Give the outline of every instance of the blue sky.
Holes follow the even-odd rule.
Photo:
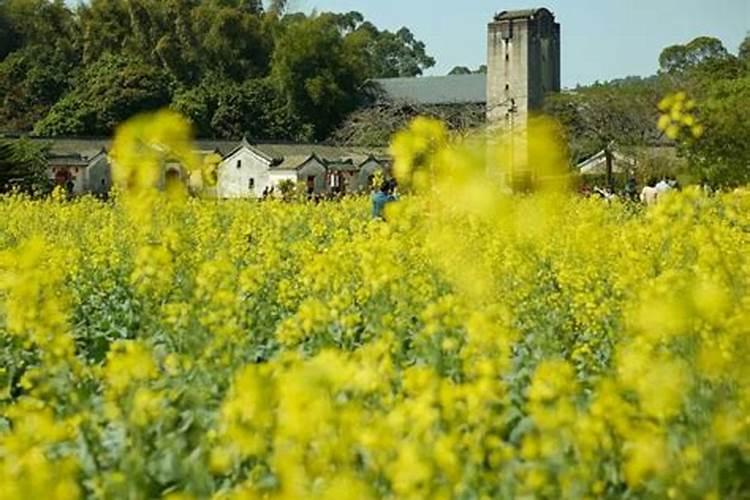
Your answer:
[[[735,52],[746,34],[750,31],[750,0],[548,0],[539,3],[522,0],[505,1],[491,0],[290,0],[291,7],[306,11],[359,11],[381,28],[396,29],[407,26],[426,43],[429,51],[439,62],[431,74],[444,74],[457,65],[476,67],[484,62],[486,51],[485,31],[487,22],[495,11],[544,5],[553,11],[562,25],[562,84],[567,87],[630,75],[649,75],[657,70],[659,52],[668,45],[686,42],[700,35],[710,35],[721,39],[730,51]]]

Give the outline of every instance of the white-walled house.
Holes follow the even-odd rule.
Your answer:
[[[106,151],[103,149],[89,157],[83,154],[56,153],[52,151],[48,159],[48,176],[53,184],[61,187],[70,193],[76,195],[88,193],[103,195],[109,192],[112,184],[110,163]]]
[[[379,169],[388,172],[391,162],[382,148],[339,147],[318,144],[270,143],[251,143],[246,139],[239,141],[198,139],[195,143],[196,154],[203,158],[210,154],[222,158],[217,168],[217,183],[215,187],[204,186],[201,174],[195,171],[191,176],[175,162],[168,162],[164,170],[163,186],[167,177],[176,177],[185,182],[192,192],[219,198],[259,198],[271,188],[277,188],[284,180],[307,186],[313,195],[368,192],[372,178]],[[105,195],[111,188],[112,180],[110,160],[107,152],[111,149],[112,141],[107,138],[49,138],[35,137],[30,139],[49,145],[49,174],[51,180],[76,194],[92,193]]]
[[[228,153],[218,167],[217,178],[217,187],[216,191],[219,198],[236,198],[261,197],[266,189],[271,187],[271,168],[275,160],[243,140],[234,150]]]
[[[326,180],[326,163],[314,153],[301,161],[299,157],[293,156],[282,158],[273,158],[260,149],[243,140],[237,148],[226,156],[219,166],[217,177],[217,197],[222,198],[240,198],[253,197],[260,198],[267,191],[278,186],[283,181],[290,180],[296,183],[303,182],[308,186],[308,193],[322,193],[327,191]]]
[[[286,144],[252,144],[244,138],[239,145],[228,153],[218,167],[216,195],[220,198],[231,198],[262,197],[264,193],[286,180],[305,185],[309,194],[322,194],[344,192],[361,192],[369,189],[369,182],[377,169],[387,171],[390,161],[377,158],[366,150],[359,148],[340,148],[322,145]]]

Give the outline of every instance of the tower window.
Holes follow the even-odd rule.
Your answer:
[[[506,82],[505,89],[507,91],[509,91],[510,87],[511,86],[507,83]]]
[[[510,60],[510,57],[508,53],[506,53],[505,56],[505,60],[508,61]]]
[[[503,40],[507,41],[513,38],[513,27],[511,22],[506,22],[501,24],[500,29],[500,33]]]
[[[255,186],[255,180],[254,178],[250,178],[248,182],[248,188],[251,190],[253,190]]]
[[[236,164],[236,168],[239,169],[242,167],[242,160],[237,160]]]

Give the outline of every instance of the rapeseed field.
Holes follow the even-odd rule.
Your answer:
[[[150,498],[189,499],[546,498],[748,498],[750,484],[750,192],[708,196],[692,188],[666,197],[653,207],[575,197],[564,188],[564,154],[547,125],[527,137],[529,155],[542,172],[536,194],[508,195],[488,166],[509,154],[507,143],[450,139],[440,124],[421,119],[394,140],[395,174],[406,193],[388,207],[386,221],[372,220],[367,199],[353,198],[337,202],[223,201],[187,197],[178,186],[156,187],[160,165],[174,157],[210,181],[213,167],[191,158],[188,126],[178,117],[167,113],[135,120],[119,130],[113,153],[119,189],[112,200],[3,197],[0,206],[0,499]]]

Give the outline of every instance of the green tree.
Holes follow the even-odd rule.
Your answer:
[[[32,142],[27,139],[0,142],[0,192],[5,192],[11,189],[19,189],[27,193],[36,194],[46,193],[50,187],[50,182],[47,173],[47,158],[48,146],[37,142]]]
[[[194,31],[198,40],[198,57],[204,73],[215,73],[239,82],[252,78],[262,77],[268,75],[273,47],[273,36],[263,18],[247,10],[207,2],[201,5],[194,13]]]
[[[20,36],[15,30],[12,21],[9,16],[7,10],[7,6],[4,2],[0,2],[0,61],[4,60],[7,55],[20,47]]]
[[[288,1],[289,0],[270,0],[269,4],[269,8],[268,10],[269,14],[275,17],[279,17],[285,13]]]
[[[738,58],[741,64],[743,65],[746,72],[750,72],[750,34],[748,34],[743,41],[740,46],[738,52]]]
[[[54,105],[46,117],[35,125],[35,133],[47,136],[70,135],[99,135],[112,133],[115,127],[128,118],[140,112],[156,109],[170,104],[173,81],[167,73],[159,68],[124,56],[105,55],[93,65],[89,66],[77,80],[75,88]]]
[[[63,1],[35,0],[2,0],[0,7],[0,130],[27,131],[66,92],[80,62],[79,49],[79,31],[73,15]]]
[[[238,138],[245,136],[253,140],[275,139],[290,140],[300,138],[300,124],[289,114],[286,104],[271,81],[267,79],[251,79],[241,84],[230,81],[207,79],[198,86],[179,90],[173,100],[172,107],[190,119],[194,124],[197,134],[203,137]]]
[[[211,127],[220,137],[237,137],[245,136],[253,140],[269,140],[273,139],[292,140],[301,140],[310,138],[303,137],[305,132],[300,125],[289,112],[282,98],[269,79],[254,79],[245,82],[235,88],[225,88],[225,94],[220,100],[212,118]]]
[[[75,64],[58,51],[42,45],[30,45],[12,53],[0,65],[0,128],[10,131],[26,131],[31,129],[36,121],[42,118],[69,88],[76,70]]]
[[[82,58],[85,65],[93,64],[101,56],[107,54],[118,54],[128,49],[131,41],[131,27],[128,9],[127,0],[91,0],[88,2],[79,4],[77,14],[82,34]]]
[[[567,132],[572,159],[577,162],[598,152],[616,146],[643,146],[659,144],[662,138],[655,126],[658,119],[657,104],[666,92],[668,88],[666,80],[653,78],[648,80],[601,84],[578,89],[573,93],[563,93],[549,96],[545,101],[545,112],[559,120]]]
[[[188,111],[199,129],[207,135],[226,136],[241,133],[261,137],[313,137],[320,140],[341,121],[344,116],[361,102],[364,81],[376,77],[419,75],[434,64],[425,47],[406,27],[395,33],[380,30],[357,12],[316,14],[286,13],[286,1],[251,0],[88,0],[71,11],[64,0],[0,0],[0,42],[7,41],[0,46],[0,84],[4,106],[0,112],[1,128],[29,130],[35,122],[35,131],[48,134],[94,134],[110,132],[118,120],[166,101],[176,92],[174,107]],[[250,112],[256,121],[242,115]]]
[[[659,59],[661,71],[666,74],[683,78],[689,73],[694,77],[703,75],[713,79],[732,77],[736,75],[738,69],[737,58],[730,54],[719,39],[711,37],[701,36],[684,45],[675,45],[665,48],[662,52]]]
[[[385,30],[381,31],[370,22],[363,22],[353,31],[353,35],[366,35],[366,41],[363,45],[367,57],[368,77],[386,78],[391,77],[410,77],[422,75],[425,70],[434,66],[436,62],[427,52],[425,44],[421,41],[416,39],[412,32],[404,26],[395,33]]]
[[[72,12],[66,5],[65,0],[4,0],[1,5],[0,10],[15,36],[17,47],[32,45],[42,45],[71,54],[75,52],[80,39],[78,27]]]
[[[346,44],[335,19],[328,16],[320,16],[297,21],[286,27],[277,41],[273,57],[272,80],[284,97],[290,113],[299,117],[301,121],[311,125],[314,138],[323,139],[356,105],[358,92],[366,77],[362,72],[363,60],[359,51],[353,49],[353,45]]]
[[[682,145],[695,177],[700,179],[704,179],[717,186],[731,187],[750,183],[750,124],[750,108],[747,104],[750,100],[750,75],[742,78],[721,80],[714,82],[709,86],[706,94],[699,99],[698,117],[706,132],[697,140],[692,140]]]

